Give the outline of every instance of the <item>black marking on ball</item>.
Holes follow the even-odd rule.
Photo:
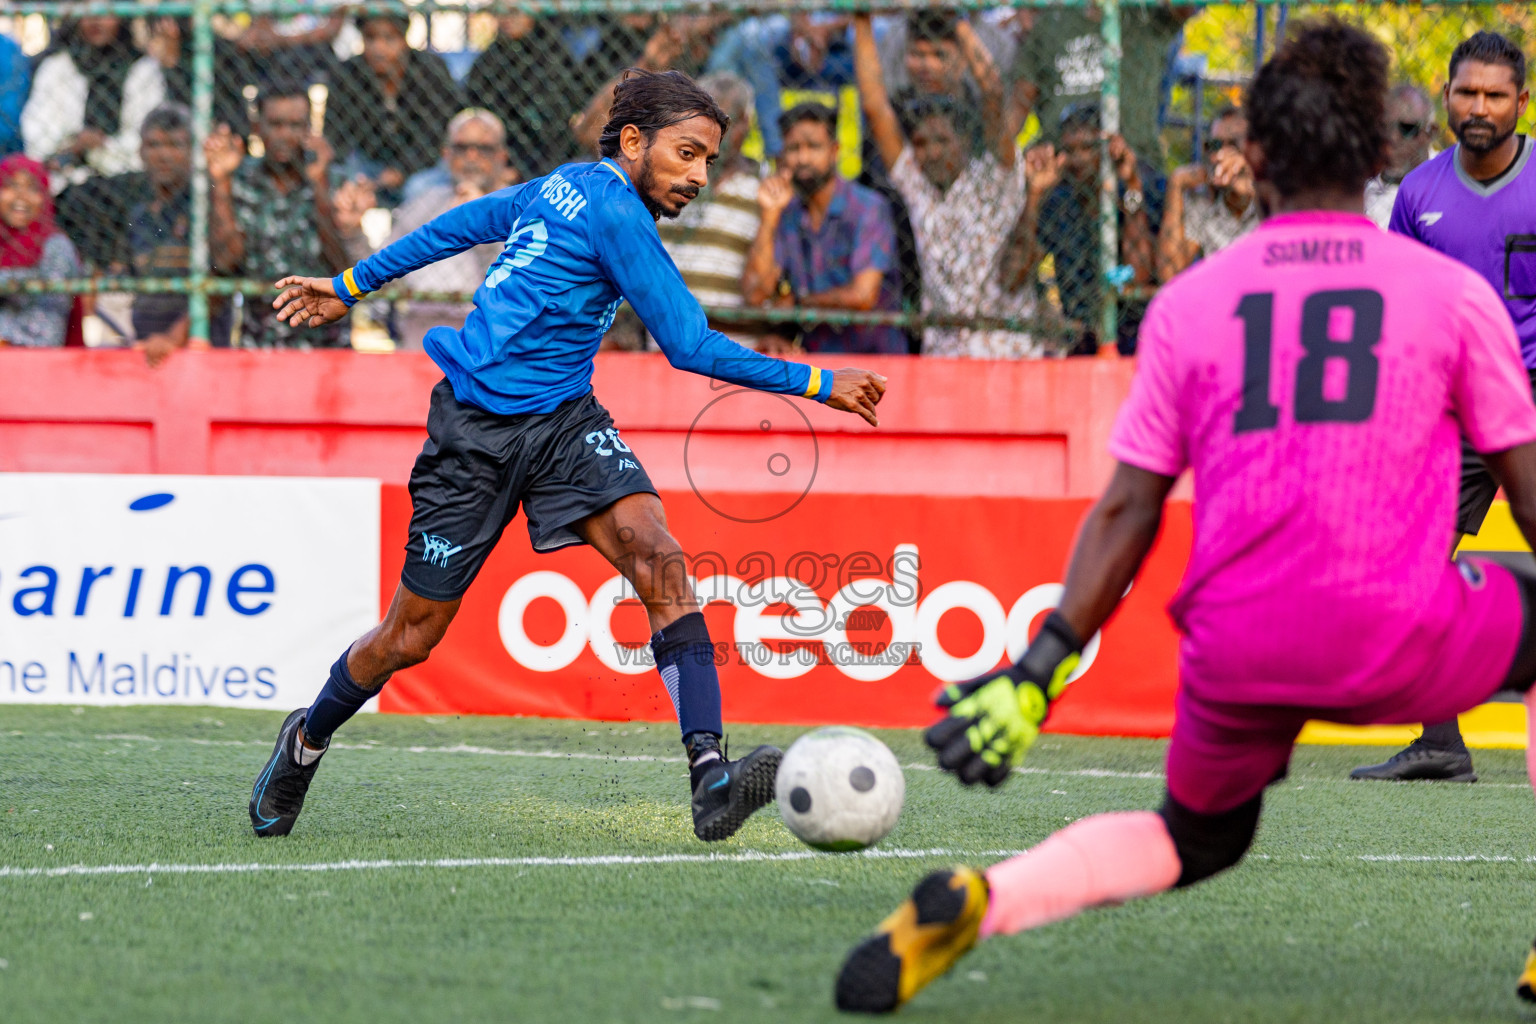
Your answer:
[[[850,772],[849,781],[851,786],[858,792],[866,792],[872,789],[876,782],[876,776],[872,770],[864,766],[858,766]]]
[[[806,788],[797,786],[790,792],[790,804],[794,811],[802,814],[808,812],[812,804],[811,796]]]

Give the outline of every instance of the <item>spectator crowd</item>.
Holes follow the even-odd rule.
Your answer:
[[[678,68],[699,77],[732,119],[707,191],[659,230],[683,277],[722,331],[762,351],[915,353],[988,359],[1133,350],[1140,312],[1157,285],[1254,229],[1261,211],[1242,151],[1247,122],[1237,106],[1173,127],[1167,115],[1172,66],[1191,7],[1123,8],[1121,130],[1107,138],[1101,126],[1102,46],[1099,7],[1086,6],[963,12],[938,7],[884,14],[502,14],[483,50],[433,50],[405,9],[284,16],[253,13],[216,24],[212,131],[202,146],[209,190],[208,255],[213,274],[263,283],[287,274],[332,275],[460,203],[545,174],[566,161],[592,159],[613,86],[626,67]],[[293,329],[270,316],[267,292],[212,296],[209,338],[192,339],[186,294],[154,291],[152,281],[188,276],[191,266],[191,27],[186,19],[95,15],[50,23],[47,46],[33,56],[0,34],[0,281],[106,275],[146,278],[144,288],[127,294],[0,293],[0,346],[81,344],[87,323],[105,343],[136,344],[153,365],[188,343],[255,348],[314,348],[352,345],[353,318],[322,330]],[[408,275],[409,298],[368,300],[364,316],[399,348],[418,348],[431,325],[461,322],[499,247],[487,244]],[[1435,134],[1434,103],[1408,85],[1392,94],[1394,161],[1367,192],[1370,210],[1388,209],[1401,176],[1428,156]],[[1113,180],[1119,266],[1109,275],[1100,266],[1100,200],[1103,180]],[[647,347],[643,327],[620,311],[605,345]],[[1119,289],[1116,337],[1100,338],[1105,304]],[[1170,138],[1196,156],[1188,166],[1171,167]],[[902,326],[901,312],[922,313],[922,328]]]

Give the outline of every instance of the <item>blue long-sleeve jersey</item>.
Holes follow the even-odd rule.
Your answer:
[[[390,280],[483,243],[501,241],[505,247],[474,295],[474,306],[461,329],[437,326],[425,335],[424,348],[444,372],[459,400],[498,414],[543,413],[589,391],[595,355],[621,301],[629,302],[673,366],[747,387],[827,401],[833,385],[830,371],[760,355],[713,331],[660,241],[655,222],[626,174],[611,159],[595,163],[565,165],[552,174],[455,207],[334,278],[335,293],[349,305]]]

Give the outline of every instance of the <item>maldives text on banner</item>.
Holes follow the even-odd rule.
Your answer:
[[[378,620],[379,481],[311,478],[33,474],[0,474],[0,702],[104,704],[198,704],[289,709],[309,701],[340,650]]]

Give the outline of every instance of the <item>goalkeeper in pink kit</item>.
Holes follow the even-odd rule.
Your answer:
[[[940,693],[948,715],[925,734],[943,766],[966,783],[1000,784],[1021,760],[1090,638],[1113,612],[1156,538],[1165,498],[1185,468],[1194,475],[1194,551],[1170,613],[1182,634],[1176,718],[1167,758],[1167,795],[1160,810],[1095,815],[1077,822],[1020,856],[980,871],[958,867],[924,877],[908,900],[850,953],[837,979],[836,1000],[842,1010],[892,1011],[949,968],[976,941],[1046,925],[1087,909],[1196,883],[1238,863],[1253,840],[1265,787],[1285,775],[1294,739],[1308,718],[1353,724],[1445,721],[1504,687],[1528,692],[1536,675],[1536,581],[1491,563],[1445,561],[1457,516],[1459,434],[1465,434],[1505,489],[1526,540],[1536,542],[1536,410],[1510,315],[1493,289],[1474,271],[1411,240],[1379,231],[1363,214],[1363,186],[1384,164],[1388,54],[1372,37],[1337,21],[1297,27],[1251,83],[1246,154],[1271,216],[1254,233],[1182,275],[1158,293],[1141,327],[1138,372],[1110,439],[1118,470],[1081,529],[1060,603],[1019,663]],[[1518,990],[1529,999],[1535,973],[1529,961]]]

